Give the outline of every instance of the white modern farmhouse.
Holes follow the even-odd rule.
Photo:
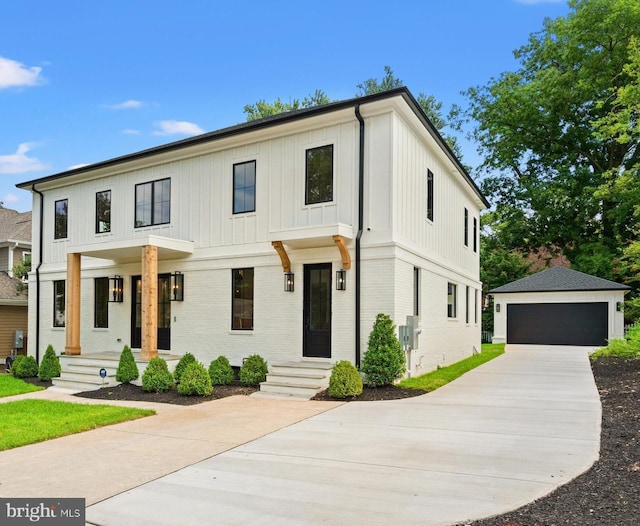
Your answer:
[[[406,88],[277,115],[19,184],[33,193],[33,269],[29,281],[29,354],[41,357],[47,344],[68,356],[119,350],[128,343],[145,361],[163,352],[179,355],[189,351],[205,364],[223,354],[237,367],[250,354],[260,354],[270,363],[312,361],[330,364],[343,359],[359,365],[377,312],[389,314],[397,325],[405,325],[408,317],[422,332],[407,357],[411,374],[422,373],[472,354],[480,345],[479,212],[489,204]]]

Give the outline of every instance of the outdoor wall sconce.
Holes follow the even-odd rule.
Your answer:
[[[285,272],[284,275],[284,291],[287,292],[293,292],[294,290],[294,273],[292,272]]]
[[[496,312],[499,313],[500,311],[500,304],[496,304]]]
[[[177,271],[170,275],[171,281],[171,288],[172,294],[171,301],[184,301],[184,276],[181,272]]]
[[[119,303],[123,302],[123,287],[124,281],[122,277],[118,275],[109,278],[109,302]]]
[[[616,302],[616,309],[618,312],[622,312],[624,310],[624,306],[623,302]]]
[[[336,290],[338,290],[342,291],[346,290],[346,271],[347,270],[341,269],[337,271],[336,272]]]

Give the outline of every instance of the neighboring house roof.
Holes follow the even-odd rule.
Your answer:
[[[6,208],[0,208],[0,242],[10,240],[14,241],[31,242],[31,227],[32,215],[31,211],[22,213]]]
[[[303,119],[352,107],[357,108],[359,105],[394,97],[402,97],[448,157],[455,165],[487,209],[490,205],[463,165],[457,158],[441,135],[428,118],[414,97],[406,87],[401,87],[393,90],[298,110],[286,112],[229,127],[123,156],[93,164],[84,166],[49,176],[21,183],[15,186],[23,189],[31,190],[35,184],[46,182],[87,172],[101,168],[112,166],[134,160],[217,140],[224,138]]]
[[[629,286],[621,284],[564,267],[557,266],[493,289],[489,291],[490,294],[503,293],[542,292],[579,291],[593,291],[630,290]]]
[[[28,295],[26,287],[19,293],[17,292],[20,281],[19,279],[10,277],[6,272],[0,272],[0,304],[13,303],[23,304],[26,305]]]

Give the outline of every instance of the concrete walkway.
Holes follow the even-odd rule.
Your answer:
[[[586,352],[581,349],[538,349],[513,351],[475,370],[432,394],[399,401],[345,404],[97,504],[87,509],[87,522],[98,525],[257,524],[270,525],[330,524],[359,525],[444,525],[501,513],[539,498],[586,470],[598,458],[601,408]]]

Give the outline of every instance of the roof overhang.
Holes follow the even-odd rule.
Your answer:
[[[194,245],[193,241],[188,241],[152,235],[140,237],[78,245],[68,245],[67,253],[79,253],[84,256],[106,259],[121,263],[139,261],[141,257],[141,249],[145,246],[154,246],[158,248],[158,259],[175,259],[187,257],[193,253]]]
[[[295,249],[316,248],[320,247],[335,246],[335,241],[334,236],[341,236],[347,242],[352,241],[354,234],[354,230],[352,226],[339,223],[334,225],[311,227],[303,227],[299,228],[273,231],[269,232],[269,241],[279,241],[288,246]]]

